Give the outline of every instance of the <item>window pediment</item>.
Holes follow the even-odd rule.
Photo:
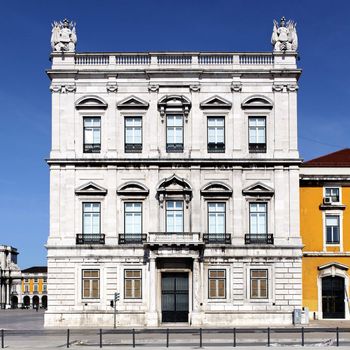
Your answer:
[[[131,182],[127,182],[120,186],[117,190],[117,194],[119,195],[130,196],[134,195],[135,196],[142,196],[146,197],[149,193],[149,189],[144,185],[138,182],[134,181],[129,181]]]
[[[75,189],[75,194],[80,195],[101,195],[105,196],[107,193],[108,192],[107,189],[106,189],[101,186],[100,186],[93,182],[89,182],[89,183],[83,185]]]
[[[216,95],[207,99],[200,103],[200,107],[203,109],[229,109],[232,107],[232,103],[225,99],[217,95]]]
[[[161,204],[164,202],[165,198],[173,196],[182,196],[185,200],[187,204],[188,204],[192,197],[192,189],[188,182],[185,179],[181,178],[174,174],[170,177],[162,180],[157,189],[158,198]]]
[[[349,268],[348,266],[340,263],[334,262],[330,262],[332,263],[329,263],[322,265],[318,267],[318,270],[324,270],[333,268],[347,271]]]
[[[78,99],[75,103],[75,108],[78,109],[107,109],[108,105],[106,101],[99,97],[94,95],[87,95],[89,96],[84,96]]]
[[[258,182],[254,184],[247,187],[242,190],[243,195],[254,196],[259,196],[270,197],[274,195],[274,189],[260,182]]]
[[[167,112],[171,113],[169,112],[182,113],[185,117],[187,122],[187,119],[189,112],[191,108],[191,104],[190,100],[186,97],[182,95],[166,95],[158,101],[158,109],[163,120]]]
[[[218,197],[228,197],[232,196],[233,191],[231,187],[222,182],[211,182],[207,184],[201,189],[201,195],[204,197],[209,197],[213,196]]]
[[[117,108],[120,109],[148,109],[149,107],[149,103],[133,95],[124,99],[117,103]]]
[[[273,107],[273,102],[268,98],[264,96],[260,95],[255,95],[250,97],[249,97],[244,100],[241,105],[242,109],[272,109]]]

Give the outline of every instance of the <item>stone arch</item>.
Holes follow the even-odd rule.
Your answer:
[[[32,307],[35,308],[39,308],[40,306],[40,300],[38,295],[34,295],[32,299]]]
[[[27,295],[26,294],[23,298],[23,303],[22,301],[23,307],[28,308],[30,307],[31,301],[29,296]]]
[[[47,295],[43,295],[41,300],[41,304],[44,309],[47,309],[48,300]]]

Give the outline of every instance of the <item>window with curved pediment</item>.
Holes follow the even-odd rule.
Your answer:
[[[273,107],[273,101],[268,98],[264,96],[260,95],[255,95],[247,98],[243,101],[241,105],[242,109],[272,109]]]
[[[75,102],[75,108],[78,109],[107,109],[108,105],[106,101],[100,97],[95,95],[88,95],[80,98]]]
[[[117,190],[117,194],[121,196],[135,196],[144,197],[148,196],[149,192],[149,190],[146,186],[139,182],[135,181],[130,181],[121,185]]]
[[[222,182],[217,181],[213,182],[210,182],[201,188],[201,195],[204,197],[231,197],[233,191],[231,187],[224,183]]]

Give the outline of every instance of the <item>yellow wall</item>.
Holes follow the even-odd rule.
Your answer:
[[[29,285],[29,293],[33,294],[34,290],[34,278],[30,278],[29,277],[28,282],[22,281],[22,293],[25,293],[25,286],[26,284]],[[38,283],[37,281],[38,287],[38,294],[42,294],[43,290],[43,280],[42,278],[38,278]]]

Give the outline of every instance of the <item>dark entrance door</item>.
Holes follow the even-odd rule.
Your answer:
[[[344,290],[345,292],[344,285],[344,278],[336,276],[334,277],[326,277],[322,278],[322,304],[323,318],[345,318],[345,313]]]
[[[188,322],[189,302],[189,288],[188,273],[163,273],[162,276],[162,322]]]

